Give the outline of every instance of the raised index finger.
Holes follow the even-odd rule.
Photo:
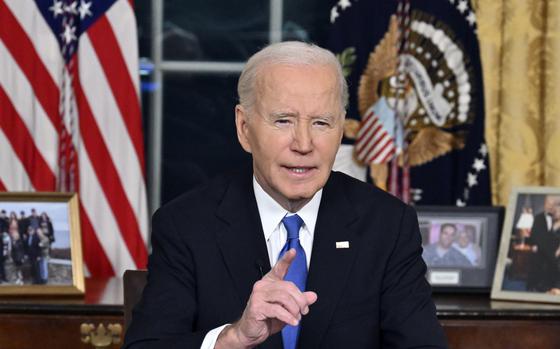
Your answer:
[[[273,280],[283,280],[288,271],[289,267],[295,258],[296,254],[296,250],[292,248],[285,253],[277,262],[271,270],[270,272],[265,275],[265,278],[269,278]]]

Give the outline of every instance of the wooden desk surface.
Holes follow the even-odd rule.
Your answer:
[[[102,315],[112,315],[123,316],[123,287],[121,278],[113,278],[99,279],[85,278],[86,292],[84,296],[45,297],[37,296],[30,297],[4,296],[0,297],[0,313],[18,313],[41,314],[72,314],[87,315],[91,314]]]
[[[560,349],[560,304],[544,304],[489,300],[489,294],[434,294],[438,317],[443,325],[451,349],[502,349],[524,349],[528,348],[551,349]],[[80,342],[80,326],[83,322],[96,324],[123,323],[123,295],[122,278],[94,279],[86,278],[86,296],[75,298],[4,297],[0,298],[0,321],[2,328],[0,335],[0,349],[19,349],[32,347],[39,342],[44,349],[65,347],[80,348],[92,348]]]

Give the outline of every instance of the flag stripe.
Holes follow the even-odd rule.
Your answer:
[[[371,118],[376,120],[368,127],[367,133],[364,133],[357,146],[357,151],[360,153],[366,148],[375,136],[382,126],[381,123],[378,122],[377,118]]]
[[[52,79],[43,62],[35,50],[33,44],[9,9],[6,6],[2,0],[0,0],[0,39],[5,42],[6,47],[16,61],[32,87],[37,99],[46,113],[55,129],[59,129],[59,91],[58,87]]]
[[[6,6],[8,7],[21,26],[22,29],[33,44],[34,48],[44,65],[50,76],[57,86],[60,86],[61,74],[63,63],[61,53],[59,49],[59,45],[50,28],[43,18],[34,1],[10,0],[0,0],[0,2],[4,1]]]
[[[121,52],[138,52],[138,40],[130,40],[129,28],[137,26],[136,25],[133,8],[130,3],[122,1],[118,1],[107,11],[106,15],[111,26],[111,30],[114,34],[121,48]],[[134,91],[139,92],[139,79],[138,75],[139,69],[139,65],[137,57],[133,55],[125,55],[123,57],[127,67],[129,76],[132,77],[132,82],[134,85]],[[138,95],[136,100],[140,100],[140,96]]]
[[[134,269],[139,267],[133,259],[119,232],[118,218],[119,212],[115,212],[108,199],[109,197],[105,195],[102,184],[98,179],[87,151],[84,147],[80,147],[79,155],[80,161],[80,177],[81,181],[80,190],[84,212],[90,217],[93,217],[90,222],[98,237],[98,241],[107,255],[114,271],[120,273],[127,269]],[[88,256],[95,252],[88,251]],[[100,232],[105,232],[101,236]]]
[[[394,147],[392,147],[390,151],[387,154],[380,162],[380,163],[384,163],[388,161],[395,153],[396,148]]]
[[[37,132],[41,132],[41,137],[31,137],[43,158],[47,162],[49,169],[52,173],[56,173],[56,152],[58,135],[51,122],[45,114],[43,109],[36,98],[34,92],[27,79],[19,68],[18,64],[13,59],[1,40],[0,41],[0,74],[0,87],[3,88],[8,100],[10,100],[12,105],[22,122],[24,128],[33,135]]]
[[[5,132],[8,139],[28,174],[30,174],[33,185],[37,190],[45,191],[54,190],[56,185],[55,175],[50,171],[49,167],[38,151],[31,135],[21,120],[16,110],[0,85],[0,105],[3,106],[0,115],[0,126]]]
[[[2,128],[0,126],[0,164],[2,164],[0,171],[0,179],[4,183],[4,187],[8,190],[27,191],[31,191],[34,189],[28,176],[20,160],[16,155],[14,150]]]
[[[381,163],[381,160],[385,158],[387,154],[391,152],[394,148],[393,143],[391,138],[389,141],[374,154],[371,160],[371,163]]]
[[[361,147],[367,134],[376,122],[376,118],[372,117],[373,113],[371,111],[362,121],[362,123],[358,132],[357,137],[356,145],[360,145]]]
[[[7,190],[4,184],[3,183],[1,177],[0,180],[0,191],[5,191]]]
[[[88,35],[100,62],[103,67],[113,94],[116,100],[128,132],[133,144],[142,169],[145,168],[143,150],[143,138],[141,128],[141,124],[137,118],[140,113],[140,107],[138,97],[135,91],[133,82],[129,74],[118,43],[106,17],[102,16],[88,31]]]
[[[382,141],[388,137],[386,132],[382,129],[381,132],[378,137],[374,138],[376,139],[370,143],[368,147],[364,152],[364,158],[369,158],[371,155],[375,150],[381,141]]]
[[[119,180],[117,171],[112,161],[106,145],[101,135],[99,128],[94,119],[92,112],[82,89],[78,78],[76,78],[74,83],[78,104],[78,109],[80,116],[80,128],[81,138],[92,163],[92,167],[103,191],[115,216],[121,235],[138,266],[143,266],[147,261],[147,253],[145,245],[141,235],[138,222]]]
[[[134,147],[129,137],[114,96],[109,92],[110,88],[104,72],[96,56],[88,36],[84,36],[80,44],[79,53],[81,58],[80,65],[87,64],[89,69],[80,68],[80,81],[88,81],[88,84],[82,85],[83,90],[96,122],[99,127],[101,135],[108,149],[109,154],[116,169],[127,198],[130,203],[139,203],[135,213],[138,221],[147,216],[147,201],[141,199],[146,197],[144,180],[138,159],[135,155]],[[147,224],[141,230],[142,237],[145,243],[147,239]]]
[[[372,131],[367,140],[364,144],[364,147],[358,152],[358,156],[364,158],[362,157],[367,157],[372,148],[375,144],[376,141],[378,141],[378,133],[383,132],[381,123]]]
[[[84,259],[89,271],[93,275],[115,275],[114,269],[102,246],[101,245],[92,225],[89,217],[83,207],[83,203],[80,201],[80,212],[83,242],[84,248]]]
[[[369,163],[373,162],[380,152],[391,143],[392,139],[391,138],[387,136],[388,137],[383,137],[377,140],[375,148],[370,152],[371,156],[368,159],[368,163]]]

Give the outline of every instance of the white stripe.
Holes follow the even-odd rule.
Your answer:
[[[80,183],[80,198],[84,209],[87,214],[100,243],[117,275],[119,275],[127,269],[136,269],[136,265],[132,258],[122,237],[113,212],[109,205],[99,182],[94,172],[88,155],[85,150],[85,146],[81,146],[79,153]]]
[[[387,135],[388,134],[384,131],[383,127],[380,127],[375,134],[370,140],[361,150],[358,154],[358,157],[365,157],[370,156],[367,154],[371,154],[372,150],[368,150],[379,140],[380,140],[384,139]],[[372,128],[377,129],[378,126],[375,126]],[[367,137],[370,137],[369,133]]]
[[[17,19],[25,32],[32,42],[38,55],[43,62],[47,70],[57,86],[60,86],[63,63],[63,61],[58,42],[51,29],[45,20],[34,1],[28,0],[4,0],[6,5]]]
[[[50,120],[36,97],[30,84],[26,77],[7,49],[2,41],[0,41],[0,81],[0,86],[2,86],[34,140],[38,150],[54,175],[57,173],[57,163],[58,135]]]
[[[136,27],[137,27],[134,13],[131,5],[128,0],[120,0],[115,2],[113,6],[106,12],[106,15],[119,45],[128,70],[134,84],[136,93],[139,99],[139,76],[138,53]]]
[[[371,162],[379,156],[374,157],[375,154],[389,143],[390,143],[392,142],[392,138],[385,134],[382,139],[374,148],[369,154],[368,162]]]
[[[7,191],[34,191],[33,186],[29,177],[19,158],[12,147],[12,146],[5,134],[3,129],[0,129],[0,165],[0,179],[5,186]]]
[[[363,158],[367,159],[367,162],[370,162],[371,157],[376,151],[381,146],[386,143],[386,139],[390,138],[386,132],[385,133],[383,129],[380,129],[377,134],[367,146],[363,148],[361,152],[358,155],[359,158]],[[377,142],[377,143],[371,150],[370,148]]]
[[[366,116],[365,122],[358,132],[357,136],[358,138],[362,136],[362,135],[365,131],[371,124],[373,122],[376,120],[375,114],[371,113],[371,115],[368,113]]]
[[[145,184],[140,163],[114,96],[111,92],[109,84],[88,36],[84,35],[81,41],[79,50],[80,61],[88,65],[80,68],[80,80],[87,100],[111,157],[113,163],[116,168],[122,186],[139,224],[143,241],[147,243],[147,205]]]
[[[381,153],[370,161],[370,163],[381,163],[381,162],[387,155],[389,153],[394,149],[394,145],[392,141]]]
[[[374,114],[369,118],[367,122],[360,130],[360,131],[364,130],[363,133],[371,124],[371,128],[363,135],[358,134],[358,137],[359,141],[357,145],[358,148],[362,147],[362,145],[366,143],[367,141],[369,145],[372,141],[368,142],[369,137],[370,137],[379,125],[380,123],[378,117]]]

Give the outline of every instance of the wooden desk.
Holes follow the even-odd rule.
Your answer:
[[[447,335],[451,349],[526,349],[530,348],[545,349],[560,349],[560,305],[495,301],[490,301],[488,294],[476,295],[436,295],[434,297],[438,314]],[[107,280],[86,279],[86,294],[84,298],[70,299],[0,298],[0,349],[58,348],[93,348],[80,342],[80,324],[85,323],[100,324],[123,323],[123,301],[122,280],[116,278]]]
[[[488,293],[478,295],[434,295],[438,316],[445,330],[450,348],[455,349],[554,349],[560,348],[560,305],[501,301],[490,301]]]
[[[105,325],[116,323],[123,325],[123,301],[122,280],[117,278],[98,280],[86,278],[86,292],[85,297],[77,298],[52,298],[48,299],[30,298],[0,298],[0,349],[24,349],[39,348],[43,349],[58,348],[94,348],[81,342],[80,327],[81,323],[92,323],[96,326],[100,323]],[[115,344],[114,348],[121,347]]]

